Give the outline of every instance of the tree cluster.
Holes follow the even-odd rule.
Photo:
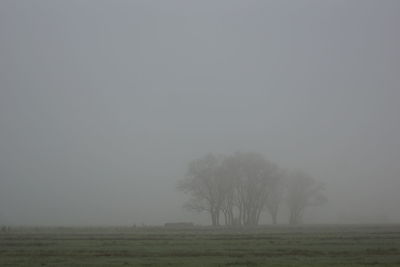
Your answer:
[[[326,200],[322,193],[323,187],[315,179],[303,172],[288,173],[276,164],[265,159],[261,154],[238,152],[228,156],[218,156],[210,154],[189,163],[185,178],[178,183],[178,189],[190,195],[190,199],[184,204],[185,208],[201,212],[205,210],[210,216],[212,225],[217,226],[222,224],[234,226],[236,225],[255,226],[259,224],[261,213],[267,211],[271,216],[274,224],[276,224],[278,212],[282,202],[285,201],[289,209],[289,224],[296,224],[301,223],[304,211],[307,206],[320,204]]]

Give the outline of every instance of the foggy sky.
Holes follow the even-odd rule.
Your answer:
[[[400,222],[400,54],[400,2],[367,0],[341,1],[277,1],[60,1],[26,1],[1,0],[0,5],[0,224],[60,225],[159,224],[171,221],[193,221],[197,223],[208,223],[208,215],[197,215],[182,210],[183,195],[175,190],[176,181],[183,177],[188,162],[209,152],[229,154],[238,151],[260,152],[270,160],[290,169],[301,168],[325,183],[329,204],[306,213],[305,222]],[[287,215],[282,213],[280,222],[285,222]]]

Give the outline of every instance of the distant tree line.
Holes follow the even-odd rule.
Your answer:
[[[286,202],[289,212],[289,224],[298,224],[302,222],[304,211],[308,206],[322,204],[327,200],[322,192],[324,186],[309,175],[301,171],[289,172],[281,168],[276,164],[265,159],[261,154],[239,152],[228,156],[208,154],[189,163],[185,178],[178,182],[177,189],[191,196],[183,206],[187,209],[201,212],[206,211],[210,216],[212,225],[217,226],[223,224],[229,226],[239,225],[248,226],[255,226],[259,224],[261,214],[265,211],[271,215],[273,224],[277,224],[277,217],[282,203]]]

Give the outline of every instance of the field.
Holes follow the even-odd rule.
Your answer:
[[[286,226],[270,227],[261,227],[250,229],[219,229],[204,227],[199,227],[188,229],[172,229],[161,227],[113,228],[15,228],[0,233],[0,266],[295,266],[366,266],[371,265],[400,266],[400,226],[374,226],[370,225],[360,226],[315,226],[290,227]]]

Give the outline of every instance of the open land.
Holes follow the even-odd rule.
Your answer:
[[[24,227],[7,229],[0,233],[0,266],[367,266],[371,265],[382,266],[400,266],[400,225],[312,225],[295,227],[283,226],[263,226],[251,229],[241,228],[222,228],[196,227],[184,229],[159,227],[104,227],[72,228],[66,227],[40,228]]]

